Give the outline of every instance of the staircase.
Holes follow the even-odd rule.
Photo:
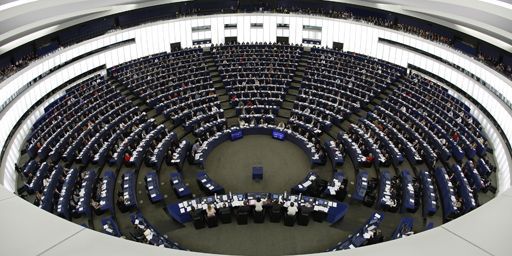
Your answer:
[[[301,85],[306,67],[306,63],[305,59],[310,55],[310,52],[305,49],[300,59],[297,67],[292,79],[292,81],[288,89],[283,102],[279,110],[278,114],[278,118],[282,120],[284,118],[286,122],[291,116],[291,111],[298,96]]]
[[[203,53],[205,57],[206,64],[210,73],[217,97],[221,104],[221,106],[224,111],[224,116],[227,122],[228,127],[238,124],[238,120],[236,114],[235,108],[231,106],[229,100],[229,96],[222,80],[219,73],[218,68],[214,61],[214,57],[211,52],[209,48],[205,48]]]

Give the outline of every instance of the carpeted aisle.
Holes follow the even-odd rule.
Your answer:
[[[226,191],[239,192],[282,192],[291,188],[304,179],[307,174],[311,169],[309,160],[303,150],[294,144],[288,141],[282,141],[276,140],[269,136],[263,135],[250,135],[233,142],[229,141],[222,144],[215,148],[206,161],[205,168],[210,177],[226,188]],[[252,166],[261,165],[264,169],[264,177],[262,181],[258,182],[252,180]],[[329,180],[333,174],[329,164],[329,168],[315,168],[314,170],[323,178]]]

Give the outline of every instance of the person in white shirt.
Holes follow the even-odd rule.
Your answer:
[[[258,212],[262,212],[263,210],[263,201],[259,198],[257,198],[255,204],[255,211]]]
[[[291,216],[295,216],[298,211],[298,209],[293,202],[291,202],[287,209],[287,215]]]
[[[216,211],[215,208],[210,205],[208,205],[206,211],[207,216],[208,218],[212,217],[216,217],[215,216]]]
[[[239,123],[240,127],[244,127],[246,124],[246,123],[243,119],[239,118]]]

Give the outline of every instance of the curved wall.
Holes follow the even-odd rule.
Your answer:
[[[62,255],[71,253],[78,255],[91,251],[77,249],[95,243],[94,251],[99,253],[114,252],[128,255],[143,252],[149,255],[176,254],[193,254],[188,252],[178,252],[127,242],[85,229],[40,210],[9,192],[14,191],[16,178],[13,168],[24,140],[41,109],[36,110],[30,117],[24,120],[11,141],[7,142],[7,136],[28,108],[41,98],[64,82],[88,70],[104,64],[108,67],[133,59],[158,52],[169,51],[171,43],[180,42],[183,47],[192,46],[193,40],[210,39],[212,43],[223,43],[226,36],[237,36],[239,42],[276,42],[276,36],[289,37],[289,43],[302,43],[303,38],[318,40],[322,46],[332,47],[333,42],[344,43],[344,50],[362,53],[405,66],[410,63],[429,71],[456,85],[482,104],[493,115],[505,132],[507,139],[512,140],[512,128],[506,125],[512,116],[509,109],[495,96],[466,75],[440,62],[413,52],[377,42],[379,37],[386,38],[427,51],[464,67],[485,80],[490,85],[503,92],[507,99],[512,100],[511,82],[487,67],[444,46],[403,33],[356,22],[314,16],[275,14],[232,14],[188,18],[148,24],[123,31],[117,31],[62,50],[32,64],[0,85],[0,105],[7,101],[19,88],[52,67],[84,53],[120,41],[135,38],[135,43],[95,54],[68,65],[47,76],[15,98],[0,114],[0,148],[8,143],[2,162],[0,177],[5,188],[0,186],[0,221],[3,228],[0,234],[0,241],[12,241],[11,237],[23,237],[20,241],[30,241],[35,243],[29,248],[13,242],[3,246],[3,251],[19,254],[20,247],[28,255]],[[406,255],[414,251],[420,255],[445,254],[453,253],[471,255],[499,255],[511,248],[505,240],[507,228],[512,222],[505,214],[512,210],[512,197],[509,168],[511,160],[503,140],[485,116],[473,107],[475,116],[479,119],[493,144],[498,162],[500,195],[494,200],[464,216],[431,231],[395,241],[335,254],[356,255],[378,252],[392,252],[398,255]],[[210,25],[212,31],[192,32],[192,27]],[[304,30],[303,25],[321,26],[321,31]],[[277,23],[290,24],[288,29],[277,29]],[[238,24],[236,29],[225,29],[224,24]],[[251,23],[263,23],[263,28],[251,28]],[[15,215],[26,221],[15,223],[11,219]],[[450,248],[434,246],[438,244],[450,244]],[[27,251],[36,245],[38,250]],[[488,239],[490,233],[494,239]],[[486,222],[480,220],[487,217]]]

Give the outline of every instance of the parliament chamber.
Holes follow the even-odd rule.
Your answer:
[[[198,253],[249,255],[281,255],[319,253],[367,255],[373,253],[405,255],[421,249],[419,255],[454,252],[472,255],[503,255],[510,248],[502,237],[490,242],[488,236],[506,234],[509,197],[512,131],[509,127],[512,105],[508,101],[511,82],[510,56],[493,48],[502,63],[492,66],[483,58],[472,57],[466,41],[481,43],[469,35],[440,25],[423,26],[427,21],[364,5],[323,1],[228,1],[224,3],[202,0],[150,5],[118,13],[44,38],[50,44],[34,43],[36,57],[21,54],[15,49],[1,54],[10,58],[2,72],[2,143],[2,201],[16,200],[17,208],[4,207],[3,221],[27,223],[6,223],[2,240],[17,232],[17,242],[0,249],[9,254],[29,255],[98,254],[192,255]],[[46,244],[23,249],[16,246],[40,238]],[[112,29],[100,32],[111,18]],[[479,47],[483,57],[486,46]]]

